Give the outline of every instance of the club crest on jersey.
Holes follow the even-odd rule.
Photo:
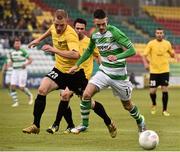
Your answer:
[[[65,46],[66,45],[65,41],[58,41],[58,45],[61,47]]]

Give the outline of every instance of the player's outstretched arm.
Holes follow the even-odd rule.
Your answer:
[[[119,59],[122,59],[127,58],[136,54],[136,52],[133,46],[131,46],[131,47],[127,49],[122,53],[121,53],[116,56],[118,60]]]
[[[46,44],[47,45],[44,45],[41,49],[46,52],[49,52],[54,53],[60,56],[70,59],[78,59],[80,56],[78,51],[74,50],[68,51],[65,50],[61,51],[63,50],[58,50],[58,49]]]
[[[28,48],[32,48],[38,45],[40,42],[51,34],[50,29],[47,30],[47,31],[38,38],[34,40],[28,44]]]

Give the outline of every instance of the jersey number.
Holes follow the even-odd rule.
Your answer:
[[[58,73],[54,72],[56,71],[52,71],[47,75],[54,79],[56,79],[58,77]]]
[[[126,90],[125,88],[126,94],[126,96],[129,96],[130,92],[128,87]]]
[[[156,86],[156,81],[155,80],[151,80],[150,82],[150,86]]]

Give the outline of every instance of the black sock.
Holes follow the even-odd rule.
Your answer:
[[[112,124],[111,123],[111,120],[107,114],[102,104],[96,101],[95,100],[95,105],[93,109],[95,113],[103,119],[105,124],[108,125]]]
[[[70,107],[70,105],[64,114],[64,117],[68,125],[67,128],[74,128],[75,126],[73,122],[72,116],[72,112]]]
[[[168,98],[168,92],[163,92],[162,95],[163,109],[163,111],[166,111],[167,110]]]
[[[156,103],[156,93],[150,93],[150,97],[152,102],[152,106],[153,104],[155,107]]]
[[[67,110],[68,106],[68,102],[66,101],[61,100],[59,104],[58,109],[56,116],[56,119],[53,125],[55,125],[59,126],[61,120]]]
[[[33,114],[34,116],[34,123],[39,129],[40,127],[40,120],[45,108],[46,104],[46,96],[43,96],[38,94],[36,100],[35,99],[34,110]]]

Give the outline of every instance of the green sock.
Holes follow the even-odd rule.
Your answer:
[[[140,124],[142,122],[143,118],[143,117],[139,112],[138,108],[135,106],[134,106],[130,112],[130,115],[136,120],[137,124]]]
[[[88,127],[89,121],[89,117],[91,106],[91,100],[82,100],[82,101],[80,105],[81,113],[82,125]]]

